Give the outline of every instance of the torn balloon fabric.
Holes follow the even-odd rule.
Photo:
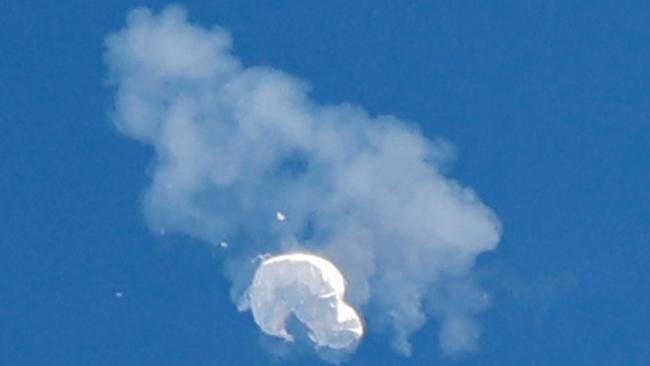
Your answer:
[[[267,334],[292,341],[294,336],[287,331],[287,323],[291,315],[295,316],[308,330],[309,337],[316,346],[337,349],[345,349],[353,347],[364,334],[362,321],[355,309],[345,302],[346,281],[337,267],[326,259],[312,254],[300,253],[291,253],[268,258],[261,263],[256,272],[251,285],[247,292],[248,304],[259,327]]]

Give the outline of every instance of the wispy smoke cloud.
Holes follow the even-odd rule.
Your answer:
[[[349,105],[323,106],[310,99],[306,83],[276,69],[245,66],[231,53],[229,33],[220,28],[207,29],[188,23],[181,8],[171,6],[157,16],[142,8],[130,13],[125,29],[108,37],[106,57],[112,83],[116,88],[114,122],[119,132],[156,148],[151,182],[144,199],[144,212],[152,230],[183,233],[214,244],[228,242],[224,255],[236,299],[248,286],[254,272],[249,259],[260,253],[278,253],[305,248],[330,258],[343,272],[349,284],[347,299],[362,312],[371,330],[393,333],[395,349],[410,354],[409,336],[424,325],[429,316],[441,322],[440,345],[448,353],[472,349],[479,332],[472,316],[485,306],[486,296],[471,282],[471,270],[477,256],[496,247],[500,235],[497,217],[479,201],[474,192],[443,176],[439,169],[450,156],[448,144],[426,140],[414,127],[390,116],[370,117],[363,109]],[[280,209],[284,220],[275,220]]]

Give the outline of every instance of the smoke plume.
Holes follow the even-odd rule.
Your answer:
[[[361,312],[370,332],[390,333],[396,351],[410,354],[409,336],[424,326],[429,317],[439,323],[439,344],[447,354],[474,348],[479,331],[473,316],[485,307],[487,296],[472,282],[471,271],[477,256],[496,247],[500,236],[499,222],[473,191],[442,175],[440,168],[451,157],[449,144],[427,140],[415,127],[390,116],[371,116],[362,109],[351,105],[321,105],[309,98],[307,83],[270,67],[246,66],[232,54],[230,34],[220,27],[205,28],[189,23],[182,8],[169,7],[157,15],[144,8],[130,12],[125,28],[107,38],[106,61],[110,71],[109,80],[116,90],[113,122],[120,133],[155,148],[150,184],[143,200],[145,217],[153,232],[182,233],[212,244],[221,252],[227,273],[233,283],[232,295],[236,301],[245,298],[256,268],[250,260],[263,253],[279,254],[305,251],[318,254],[335,264],[347,281],[346,301]]]

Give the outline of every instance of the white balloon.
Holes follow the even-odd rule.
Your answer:
[[[344,349],[354,347],[364,334],[363,323],[355,309],[345,302],[346,281],[336,266],[324,258],[312,254],[302,253],[292,253],[267,258],[261,263],[254,276],[253,281],[247,293],[250,307],[255,321],[262,331],[272,336],[283,338],[293,342],[293,337],[287,330],[287,321],[292,314],[307,327],[309,337],[317,347],[328,347],[334,349]]]

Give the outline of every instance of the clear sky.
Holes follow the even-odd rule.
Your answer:
[[[491,298],[489,306],[476,317],[481,333],[475,351],[446,357],[437,343],[440,324],[433,319],[411,336],[413,355],[407,359],[390,348],[390,333],[369,333],[349,360],[350,365],[643,365],[650,363],[650,276],[649,261],[650,153],[650,5],[643,1],[493,1],[489,2],[383,1],[213,1],[183,1],[191,22],[209,28],[216,23],[232,32],[234,54],[247,66],[269,66],[309,81],[311,98],[321,104],[353,103],[373,115],[392,114],[421,130],[428,139],[444,138],[456,148],[456,157],[444,174],[472,187],[502,222],[502,238],[496,250],[479,256],[472,275]],[[8,1],[0,7],[0,328],[0,365],[215,365],[318,364],[318,358],[304,350],[286,352],[260,334],[249,313],[239,313],[229,297],[230,282],[220,259],[207,244],[184,235],[157,235],[147,228],[141,202],[152,177],[153,149],[117,133],[110,119],[115,91],[106,85],[105,37],[123,28],[128,11],[143,4],[158,12],[166,2]]]

